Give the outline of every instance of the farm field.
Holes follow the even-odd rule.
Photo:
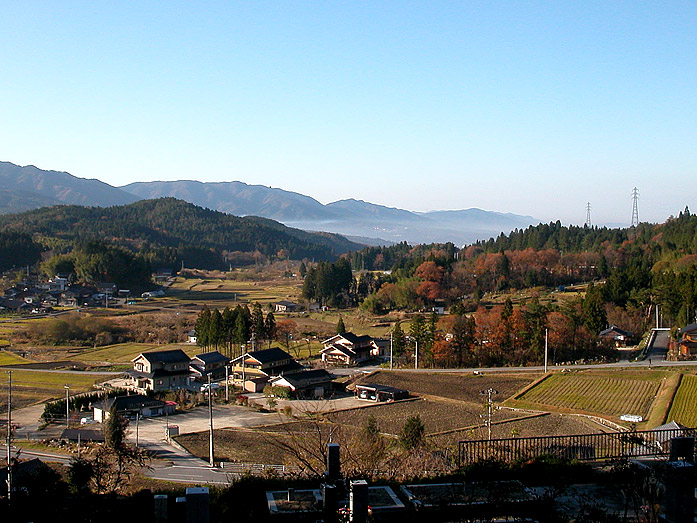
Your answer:
[[[361,380],[363,382],[380,384],[408,390],[419,394],[436,396],[475,403],[476,404],[483,404],[483,397],[480,392],[492,387],[499,392],[493,400],[498,403],[502,402],[538,378],[541,374],[523,373],[513,373],[509,374],[495,373],[476,375],[469,373],[457,373],[394,372],[387,370],[381,370]]]
[[[693,375],[683,375],[681,382],[665,421],[675,421],[689,427],[697,427],[697,376]]]
[[[128,363],[140,353],[161,350],[166,350],[181,349],[190,356],[203,352],[202,348],[196,345],[183,343],[163,345],[140,343],[125,343],[101,347],[94,349],[87,349],[78,354],[70,358],[76,361],[98,363],[107,363],[111,364],[120,363]]]
[[[205,302],[210,307],[230,305],[236,300],[241,303],[259,302],[263,304],[283,299],[297,299],[300,294],[300,280],[292,279],[277,279],[262,281],[242,281],[213,278],[208,279],[198,278],[185,278],[178,277],[167,291],[167,297],[179,300],[190,300],[198,302]]]
[[[7,365],[11,365],[27,363],[29,362],[26,359],[7,351],[0,351],[0,366]]]
[[[651,406],[661,386],[662,380],[669,376],[668,372],[654,371],[596,372],[577,372],[566,374],[552,374],[519,397],[512,401],[512,405],[520,404],[540,408],[549,408],[600,414],[616,419],[623,414],[632,414],[647,417]]]
[[[70,374],[51,372],[12,370],[12,397],[13,409],[20,408],[41,402],[46,400],[65,397],[64,385],[69,385],[71,394],[92,390],[95,383],[104,381],[104,377],[74,373]],[[6,411],[7,396],[3,393],[0,403],[0,410]],[[7,376],[3,376],[3,387],[6,391]]]

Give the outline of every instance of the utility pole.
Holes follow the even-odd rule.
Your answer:
[[[548,330],[546,327],[545,332],[545,343],[544,364],[544,373],[546,374],[548,370]]]
[[[393,333],[394,332],[390,331],[390,370],[393,370]]]
[[[212,400],[211,379],[210,373],[208,376],[208,392],[209,414],[209,424],[210,428],[209,431],[209,458],[210,466],[214,468],[214,461],[213,422]]]
[[[591,203],[587,201],[586,210],[586,219],[585,226],[589,228],[593,227],[592,226],[591,217]]]
[[[638,207],[639,191],[635,186],[632,191],[632,196],[633,204],[632,208],[631,227],[635,227],[639,225]]]
[[[69,392],[70,388],[69,385],[65,384],[64,387],[66,391],[66,428],[69,428],[69,423],[70,419],[69,412]]]
[[[7,477],[6,481],[7,485],[7,495],[8,503],[10,502],[12,490],[12,476],[11,455],[12,433],[11,407],[12,397],[12,371],[7,371],[8,373],[9,386],[8,391],[8,408],[7,439],[6,443],[7,447]]]
[[[225,399],[226,403],[229,403],[229,366],[226,362],[225,367]]]
[[[414,339],[415,345],[415,370],[418,369],[418,341],[415,337]]]
[[[498,394],[498,391],[492,388],[481,391],[480,390],[480,394],[487,396],[487,419],[485,423],[488,429],[488,440],[491,441],[491,425],[492,421],[493,409],[492,395]]]

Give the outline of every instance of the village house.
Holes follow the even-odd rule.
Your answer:
[[[334,388],[333,382],[334,376],[324,369],[315,369],[313,370],[306,370],[275,376],[269,380],[269,384],[274,387],[281,387],[289,390],[291,396],[296,398],[317,399],[328,397],[333,392]]]
[[[181,349],[142,353],[132,360],[133,369],[128,371],[131,381],[132,388],[143,391],[156,391],[186,388],[190,381],[190,359]]]
[[[141,395],[132,395],[128,396],[121,396],[113,398],[109,398],[93,404],[93,416],[94,420],[101,423],[105,422],[108,418],[112,409],[120,415],[126,418],[135,418],[136,414],[142,417],[154,417],[173,413],[177,404],[173,402],[167,402]]]
[[[360,399],[378,402],[390,402],[403,399],[407,399],[409,396],[409,392],[405,390],[383,385],[375,384],[357,384],[355,387],[355,398]]]
[[[373,338],[367,335],[358,336],[352,333],[348,332],[343,334],[338,334],[322,342],[324,347],[320,352],[322,361],[332,363],[347,365],[353,365],[380,356],[380,348]]]
[[[271,348],[249,352],[236,358],[231,361],[232,373],[234,379],[242,381],[245,390],[256,392],[266,384],[270,377],[297,372],[304,368],[293,359],[291,355],[279,348],[275,347]]]
[[[686,326],[679,331],[681,338],[679,344],[679,348],[681,356],[688,356],[697,354],[697,323],[693,323]]]
[[[602,331],[598,335],[600,339],[604,340],[608,340],[615,344],[616,348],[622,347],[626,347],[629,341],[631,341],[633,334],[632,332],[625,331],[621,329],[613,323],[610,327]]]
[[[217,351],[210,351],[212,352],[202,353],[197,355],[192,358],[189,367],[193,381],[202,382],[207,381],[209,374],[212,381],[218,381],[225,378],[226,374],[226,365],[230,362],[230,358]]]
[[[276,313],[289,313],[296,312],[301,310],[301,306],[293,302],[285,300],[278,301],[274,305]]]

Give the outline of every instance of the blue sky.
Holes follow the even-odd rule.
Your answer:
[[[3,30],[0,34],[0,160],[58,170],[120,186],[135,181],[189,179],[205,181],[240,181],[297,191],[327,202],[350,197],[413,210],[480,208],[583,224],[587,201],[592,205],[594,223],[628,223],[631,217],[631,188],[640,188],[640,219],[660,222],[688,205],[697,209],[697,8],[696,2],[557,2],[331,2],[202,2],[61,2],[5,1],[0,8]]]

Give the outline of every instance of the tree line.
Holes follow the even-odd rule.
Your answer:
[[[265,316],[260,303],[254,303],[251,310],[246,306],[238,305],[234,308],[225,307],[222,312],[216,308],[210,309],[204,306],[197,318],[195,328],[197,344],[205,349],[218,350],[230,357],[234,357],[242,352],[242,347],[251,344],[254,350],[262,349],[266,342],[270,347],[271,341],[275,339],[277,334],[276,321],[272,312],[268,312]]]

